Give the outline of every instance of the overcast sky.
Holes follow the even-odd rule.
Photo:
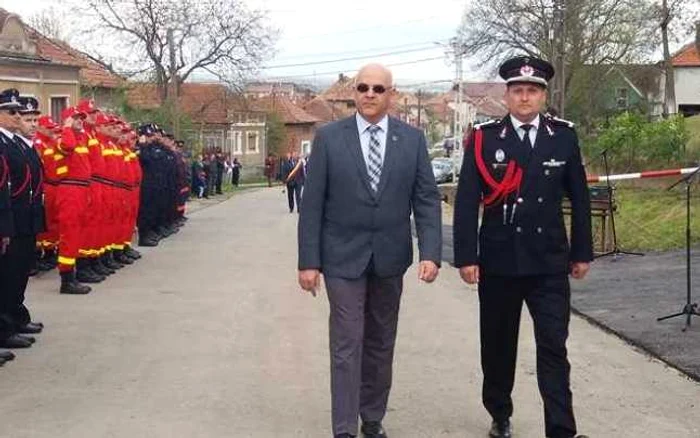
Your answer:
[[[454,78],[454,65],[448,58],[442,45],[455,35],[466,7],[471,0],[428,0],[420,3],[403,0],[364,0],[342,1],[318,0],[247,0],[249,7],[268,10],[272,25],[280,31],[275,57],[267,63],[260,75],[269,78],[287,78],[294,81],[311,83],[318,82],[325,83],[337,77],[340,72],[352,74],[361,66],[369,62],[380,62],[391,67],[398,85],[403,86],[435,81],[448,81]],[[0,0],[0,6],[26,18],[47,7],[65,8],[65,0]],[[489,79],[488,74],[474,70],[465,64],[465,80]],[[326,62],[347,58],[355,59],[338,62]]]
[[[306,82],[337,77],[339,72],[353,73],[363,64],[374,61],[390,65],[397,82],[407,84],[429,81],[450,80],[454,77],[454,64],[447,59],[443,45],[454,35],[469,0],[432,0],[419,7],[420,3],[403,0],[356,0],[349,2],[318,0],[248,0],[248,6],[269,11],[272,25],[280,30],[280,35],[276,48],[276,56],[266,64],[270,67],[262,70],[262,75],[272,78],[285,77]],[[60,7],[63,2],[56,0],[0,0],[0,6],[26,18],[49,6]],[[313,65],[271,68],[277,66],[309,63]],[[322,63],[339,59],[360,58],[346,61]]]

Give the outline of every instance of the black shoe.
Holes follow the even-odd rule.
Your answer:
[[[99,283],[105,280],[106,277],[98,274],[89,267],[84,267],[77,270],[76,277],[77,282],[93,284]]]
[[[348,433],[340,433],[342,434],[338,434],[334,435],[334,438],[355,438],[355,435],[352,435]]]
[[[92,260],[91,267],[93,271],[99,275],[106,276],[104,277],[111,275],[115,273],[115,271],[106,267],[102,262],[101,258],[96,258]]]
[[[19,334],[14,335],[17,336],[26,340],[32,344],[33,344],[36,342],[36,338],[32,336],[20,334]]]
[[[368,421],[363,423],[361,427],[362,435],[366,438],[387,438],[387,434],[383,428],[381,422],[372,422]]]
[[[113,254],[109,251],[105,256],[103,262],[103,263],[107,268],[111,269],[116,270],[120,269],[124,267],[124,265],[120,263],[113,258]]]
[[[137,260],[141,258],[141,254],[137,251],[131,247],[129,246],[130,247],[126,247],[125,251],[124,251],[127,256],[133,259]]]
[[[32,342],[28,339],[16,334],[11,336],[0,341],[0,348],[16,349],[21,348],[28,348],[32,346]]]
[[[40,272],[44,272],[49,271],[53,269],[53,266],[46,259],[42,258],[37,263],[36,267],[39,271]]]
[[[81,284],[76,280],[76,276],[75,272],[72,271],[68,272],[64,272],[60,273],[61,281],[60,294],[66,294],[81,295],[89,293],[91,289],[89,286]]]
[[[18,328],[17,332],[21,334],[37,334],[42,332],[44,328],[36,324],[30,322]]]
[[[32,267],[29,271],[28,276],[31,277],[35,276],[39,273],[39,269],[36,267]]]
[[[123,250],[115,250],[113,256],[114,260],[119,263],[123,265],[130,265],[134,263],[133,259],[127,256]]]
[[[509,419],[502,421],[493,421],[491,428],[489,432],[489,437],[494,438],[512,438],[512,426]]]
[[[15,358],[15,354],[11,351],[0,351],[0,360],[9,361],[14,360]]]

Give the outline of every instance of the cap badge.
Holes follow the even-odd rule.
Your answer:
[[[33,111],[34,109],[33,105],[31,103],[27,103],[26,107],[28,111]]]
[[[505,159],[505,153],[502,149],[498,149],[495,154],[495,158],[498,163],[502,163]]]
[[[529,77],[534,75],[535,71],[530,65],[525,65],[521,67],[520,71],[520,75]]]
[[[12,95],[11,98],[11,102],[13,103],[17,103],[17,99],[16,96]]]

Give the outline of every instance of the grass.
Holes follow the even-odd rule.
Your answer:
[[[665,186],[670,185],[673,181],[663,180],[664,186],[659,182],[652,185],[636,183],[619,184],[616,191],[616,226],[619,245],[624,249],[649,251],[654,250],[665,250],[681,248],[685,247],[685,234],[686,210],[684,185],[680,185],[671,191],[666,190]],[[692,188],[691,209],[691,240],[694,245],[700,244],[700,184],[696,183]]]
[[[697,116],[690,117],[685,120],[687,128],[690,134],[689,140],[687,144],[687,150],[690,155],[696,157],[700,157],[700,115],[695,115]]]

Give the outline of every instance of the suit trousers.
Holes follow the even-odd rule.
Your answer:
[[[297,213],[301,206],[301,202],[303,185],[293,182],[287,184],[287,194],[289,207],[289,211],[293,212],[296,201]]]
[[[360,278],[352,279],[324,277],[330,305],[329,329],[331,364],[332,425],[334,434],[348,433],[357,436],[358,414],[365,421],[381,421],[385,415],[392,379],[392,368],[403,276],[382,278],[375,275],[371,266]]]
[[[527,277],[504,277],[489,275],[482,271],[479,286],[482,372],[484,376],[482,395],[484,405],[495,421],[501,421],[509,418],[513,412],[511,394],[514,383],[517,348],[522,306],[526,303],[534,324],[538,386],[544,403],[546,438],[569,438],[577,435],[572,405],[572,395],[570,389],[570,367],[567,357],[566,343],[570,318],[570,288],[567,274],[546,275]]]
[[[25,294],[29,277],[29,272],[34,262],[36,242],[36,235],[21,235],[12,237],[6,253],[0,257],[0,314],[4,325],[9,322],[15,329],[30,322],[30,314],[24,304]],[[7,336],[8,327],[1,327],[0,332]]]

